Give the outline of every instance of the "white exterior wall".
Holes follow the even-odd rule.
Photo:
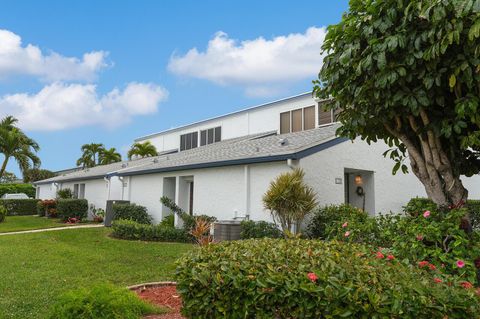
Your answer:
[[[37,190],[36,197],[38,199],[46,200],[47,199],[53,199],[56,197],[56,193],[57,189],[56,186],[52,183],[48,184],[44,184],[38,185],[36,186]]]
[[[280,125],[280,113],[287,111],[317,105],[318,103],[309,95],[297,97],[290,100],[282,101],[263,107],[255,108],[214,119],[205,121],[200,123],[176,130],[169,131],[155,136],[137,139],[136,142],[144,142],[148,140],[155,145],[158,151],[160,152],[179,148],[180,142],[180,135],[193,132],[220,126],[222,127],[222,140],[270,131],[279,131]],[[315,121],[318,122],[318,107],[316,107]]]
[[[108,186],[107,182],[103,179],[93,179],[89,180],[66,182],[60,183],[60,189],[70,188],[73,192],[74,188],[74,184],[85,184],[85,193],[84,198],[88,200],[89,207],[92,203],[97,208],[106,209],[106,203],[108,195]],[[89,211],[89,218],[91,217]]]

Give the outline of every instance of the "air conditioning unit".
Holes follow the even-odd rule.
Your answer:
[[[214,223],[213,230],[213,237],[215,241],[234,240],[239,240],[240,238],[240,233],[241,229],[240,222],[238,221],[218,221]]]

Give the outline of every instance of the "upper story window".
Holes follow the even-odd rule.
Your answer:
[[[205,130],[201,130],[200,133],[200,146],[202,146],[210,144],[221,141],[221,128],[220,126],[218,127],[212,128]]]
[[[325,111],[322,105],[324,103],[319,103],[319,107],[318,120],[319,125],[323,125],[332,123],[337,121],[338,113],[342,110],[338,109]]]
[[[191,132],[193,133],[182,134],[180,137],[180,151],[182,151],[192,149],[197,147],[198,145],[198,132]]]
[[[309,106],[311,107],[302,108],[290,111],[284,112],[280,114],[280,132],[281,134],[300,131],[307,130],[315,128],[315,106]]]

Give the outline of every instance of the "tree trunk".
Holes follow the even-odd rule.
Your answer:
[[[5,172],[7,164],[8,164],[9,158],[6,154],[4,160],[4,161],[0,169],[0,178],[2,178]]]

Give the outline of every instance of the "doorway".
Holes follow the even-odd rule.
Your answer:
[[[363,210],[367,212],[371,215],[375,215],[374,173],[373,171],[360,170],[358,169],[345,168],[344,173],[345,186],[344,193],[346,203]]]

